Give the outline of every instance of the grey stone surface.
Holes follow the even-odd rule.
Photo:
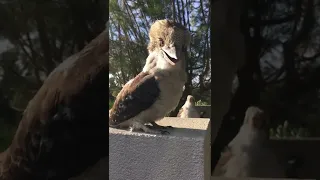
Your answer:
[[[112,180],[204,180],[205,159],[206,157],[204,149],[205,139],[209,121],[209,119],[191,118],[187,119],[177,118],[165,118],[157,123],[160,125],[167,126],[172,126],[175,128],[169,131],[171,135],[158,135],[132,132],[110,128],[109,145],[109,179]]]

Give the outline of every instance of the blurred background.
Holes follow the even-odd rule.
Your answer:
[[[40,3],[34,0],[26,1],[18,0],[14,1],[0,0],[0,150],[4,149],[10,141],[20,119],[24,109],[52,70],[67,57],[80,50],[106,27],[106,20],[109,16],[110,58],[109,93],[111,106],[115,97],[125,83],[141,71],[147,57],[148,31],[150,26],[155,20],[169,18],[181,23],[191,32],[192,38],[188,56],[188,63],[187,70],[189,77],[181,102],[175,111],[171,112],[168,116],[175,116],[189,94],[194,96],[198,105],[211,105],[210,93],[211,87],[210,27],[210,5],[209,0],[163,0],[155,1],[135,0],[109,0],[109,15],[106,10],[108,1],[102,0],[52,0]],[[272,124],[272,136],[281,137],[292,136],[296,137],[319,136],[320,120],[320,102],[319,98],[320,76],[320,27],[319,0],[257,0],[246,3],[248,13],[243,16],[243,25],[242,30],[246,37],[247,55],[247,62],[244,68],[240,70],[234,84],[234,94],[228,118],[234,116],[241,119],[246,108],[251,104],[258,104],[270,113]]]
[[[275,137],[300,137],[319,136],[320,117],[319,104],[320,71],[319,60],[320,51],[319,0],[258,0],[246,2],[246,12],[242,18],[242,31],[245,35],[247,51],[247,62],[244,68],[240,70],[235,78],[233,90],[234,94],[230,110],[225,118],[230,119],[234,118],[242,120],[246,108],[250,105],[259,105],[271,115],[271,135]],[[110,94],[110,108],[115,97],[125,83],[141,71],[147,57],[148,29],[155,20],[169,18],[181,23],[191,31],[192,39],[189,51],[187,72],[189,76],[185,91],[178,107],[172,112],[167,116],[176,116],[177,111],[183,104],[187,95],[192,94],[195,98],[198,105],[211,105],[210,91],[211,87],[210,54],[210,27],[210,9],[210,2],[206,0],[188,0],[132,1],[110,0],[109,4],[110,12],[110,74],[109,78]]]
[[[13,1],[1,0],[0,3],[0,151],[4,150],[11,141],[12,137],[21,118],[22,113],[29,101],[35,94],[51,71],[67,57],[79,51],[89,42],[105,29],[108,16],[107,7],[108,5],[106,0],[83,0],[79,1],[71,0],[60,0],[38,1],[34,0],[26,1],[19,0]]]

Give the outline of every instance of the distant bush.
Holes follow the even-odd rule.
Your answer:
[[[114,103],[114,101],[109,100],[109,109],[111,109]]]
[[[288,137],[293,138],[291,137],[295,138],[310,137],[310,135],[309,131],[305,128],[301,128],[293,127],[290,125],[289,125],[288,121],[285,121],[283,125],[278,125],[277,128],[271,128],[270,131],[270,137],[277,138],[286,138]]]
[[[195,103],[197,107],[198,106],[209,105],[207,102],[200,100]]]

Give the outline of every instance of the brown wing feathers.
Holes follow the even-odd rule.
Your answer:
[[[108,81],[109,76],[108,69],[108,35],[106,30],[86,46],[83,50],[69,58],[52,72],[34,97],[29,103],[25,111],[17,130],[11,145],[1,157],[0,164],[0,180],[41,180],[45,179],[58,180],[64,180],[77,175],[96,162],[102,157],[108,155],[108,146],[103,143],[108,141],[108,131],[106,118],[108,115]]]
[[[124,86],[124,87],[120,92],[117,97],[113,107],[110,112],[109,122],[109,126],[116,126],[125,121],[135,116],[148,108],[156,101],[160,94],[160,91],[157,80],[154,76],[144,72],[139,73],[131,83]]]

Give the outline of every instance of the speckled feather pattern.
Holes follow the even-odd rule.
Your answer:
[[[145,110],[149,107],[156,101],[160,94],[160,91],[157,79],[154,76],[144,72],[142,72],[134,78],[131,82],[126,84],[125,86],[119,93],[113,107],[110,112],[109,119],[109,126],[116,126],[133,117],[137,115],[141,112]]]
[[[182,26],[182,25],[171,20],[157,20],[151,27],[149,32],[149,36],[150,40],[148,47],[149,52],[152,52],[160,46],[159,43],[158,39],[161,38],[164,40],[164,44],[168,44],[173,43],[180,45],[183,45],[187,47],[190,43],[190,34],[185,27]]]
[[[165,70],[154,70],[152,69],[148,72],[142,72],[129,83],[126,84],[117,96],[116,100],[113,106],[110,110],[109,121],[109,126],[114,127],[126,128],[133,124],[131,123],[135,121],[145,123],[154,122],[164,117],[165,115],[176,107],[182,95],[183,90],[183,86],[186,81],[186,75],[184,71],[179,70],[175,69]],[[157,58],[161,58],[161,56],[157,56]],[[125,102],[126,106],[123,106]]]

